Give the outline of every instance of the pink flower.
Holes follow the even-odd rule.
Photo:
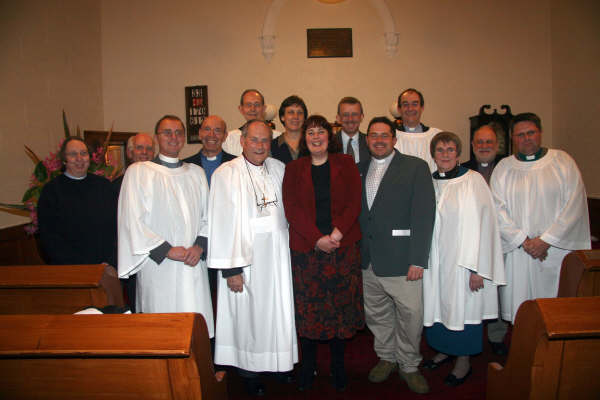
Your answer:
[[[98,147],[96,151],[92,155],[92,161],[97,164],[102,164],[104,160],[103,159],[103,147]]]

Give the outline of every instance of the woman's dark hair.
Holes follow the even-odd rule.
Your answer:
[[[302,134],[299,145],[300,152],[308,150],[306,142],[306,131],[310,128],[318,127],[322,128],[326,130],[328,134],[328,153],[337,153],[341,151],[341,147],[340,143],[336,140],[334,136],[332,127],[325,117],[318,115],[312,115],[304,121],[302,128]]]
[[[307,108],[303,100],[303,99],[296,95],[292,95],[283,100],[279,109],[279,118],[281,123],[283,124],[283,116],[285,113],[285,109],[290,106],[295,105],[299,106],[303,109],[305,119],[308,115]]]
[[[72,141],[79,141],[83,143],[85,145],[88,152],[91,158],[92,152],[90,146],[82,139],[76,136],[70,136],[64,140],[60,148],[59,153],[59,158],[64,164],[66,161],[66,153],[65,155],[67,144]]]

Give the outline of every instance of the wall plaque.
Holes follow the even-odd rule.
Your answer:
[[[208,102],[207,85],[202,86],[193,86],[185,87],[186,120],[187,142],[188,144],[197,143],[201,143],[198,133],[200,127],[205,117],[208,117]]]
[[[353,57],[352,34],[352,28],[330,28],[328,29],[307,29],[307,58],[348,57]]]

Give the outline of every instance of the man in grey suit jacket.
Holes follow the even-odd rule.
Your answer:
[[[383,382],[399,366],[399,373],[413,392],[426,393],[430,390],[425,379],[417,369],[422,359],[419,349],[423,323],[422,270],[427,267],[435,215],[435,197],[432,180],[427,163],[416,157],[404,155],[394,149],[396,134],[393,123],[387,117],[377,117],[369,122],[367,141],[372,158],[369,162],[362,162],[359,167],[363,181],[362,209],[359,219],[363,236],[361,246],[365,311],[366,323],[375,336],[374,348],[380,360],[368,375],[371,382]]]
[[[334,140],[338,142],[340,148],[342,153],[351,155],[355,160],[356,163],[367,161],[371,158],[366,141],[366,135],[360,132],[359,128],[364,116],[361,102],[356,97],[343,97],[338,104],[336,120],[342,127],[339,133],[334,136]]]

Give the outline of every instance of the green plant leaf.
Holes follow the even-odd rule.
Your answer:
[[[22,199],[22,202],[25,203],[33,200],[36,204],[40,196],[42,189],[40,186],[34,186],[36,187],[29,188],[25,193]]]
[[[65,111],[63,110],[62,114],[63,118],[63,125],[65,134],[65,138],[69,138],[70,136],[70,131],[68,125]]]
[[[34,175],[36,179],[40,182],[45,182],[48,178],[48,173],[47,169],[43,163],[44,162],[39,162],[36,166],[34,170]]]

